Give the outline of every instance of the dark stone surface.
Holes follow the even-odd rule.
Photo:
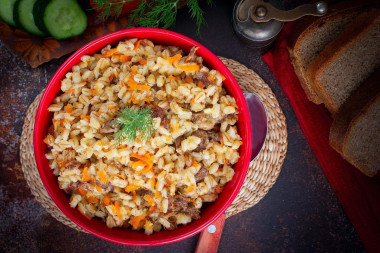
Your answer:
[[[287,118],[288,130],[288,152],[280,175],[276,183],[263,200],[255,206],[228,219],[225,225],[218,252],[363,252],[364,248],[355,231],[330,187],[300,128],[290,105],[277,81],[261,58],[258,52],[247,47],[235,37],[231,24],[231,14],[234,0],[215,1],[216,7],[206,7],[208,26],[203,28],[200,36],[196,36],[194,23],[188,17],[187,10],[180,10],[177,25],[172,29],[198,41],[218,55],[234,59],[255,70],[273,89]],[[11,52],[0,41],[0,156],[1,162],[0,185],[0,251],[9,252],[39,252],[86,252],[194,252],[199,235],[173,244],[151,248],[122,246],[102,240],[94,236],[75,231],[52,218],[34,199],[25,180],[20,166],[19,153],[20,136],[25,115],[28,106],[45,86],[54,73],[67,57],[49,62],[36,69],[32,69]],[[297,3],[285,0],[285,7],[295,7]]]

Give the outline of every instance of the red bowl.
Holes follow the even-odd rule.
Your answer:
[[[41,99],[36,115],[34,131],[34,149],[37,167],[44,186],[54,202],[63,213],[72,221],[85,230],[103,239],[117,243],[138,246],[147,246],[167,244],[179,241],[192,236],[202,231],[223,214],[230,205],[238,193],[244,181],[248,168],[251,154],[252,136],[248,109],[242,91],[233,76],[224,64],[210,51],[192,39],[174,32],[159,29],[143,28],[135,28],[115,32],[99,38],[87,44],[72,55],[58,70],[50,81]],[[46,145],[43,141],[51,124],[52,114],[47,110],[54,98],[60,92],[61,80],[65,75],[75,64],[79,63],[82,56],[96,53],[109,44],[115,45],[121,40],[134,37],[151,39],[154,43],[176,46],[187,52],[195,45],[199,47],[196,53],[204,59],[204,64],[210,68],[218,70],[226,78],[223,84],[229,94],[235,98],[239,112],[237,126],[243,141],[240,151],[240,159],[234,167],[235,175],[231,181],[225,186],[217,201],[204,206],[201,211],[201,218],[177,229],[172,231],[165,230],[149,235],[128,229],[117,228],[109,229],[103,221],[96,218],[89,220],[76,209],[71,208],[69,204],[69,197],[59,188],[57,180],[45,157]]]

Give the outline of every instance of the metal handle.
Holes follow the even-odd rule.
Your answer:
[[[268,2],[264,2],[263,0],[246,0],[241,2],[238,12],[238,17],[239,21],[246,21],[250,16],[253,21],[258,22],[267,22],[272,19],[285,22],[292,21],[298,19],[306,15],[319,16],[323,16],[327,11],[327,4],[324,2],[318,2],[314,4],[305,4],[288,11],[282,10],[276,8]]]

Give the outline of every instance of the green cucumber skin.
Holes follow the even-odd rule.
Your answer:
[[[40,30],[46,32],[44,33],[49,33],[43,19],[44,15],[44,13],[46,6],[53,0],[37,0],[33,8],[33,15],[37,26]]]
[[[39,14],[43,21],[44,25],[51,36],[58,40],[65,39],[72,37],[77,36],[83,33],[87,27],[87,16],[83,10],[80,4],[75,0],[48,0],[49,3],[45,5],[43,13]],[[50,18],[54,18],[53,16],[53,11],[58,9],[54,7],[56,7],[63,3],[67,4],[65,6],[70,6],[71,10],[75,10],[76,17],[80,17],[80,23],[74,24],[69,24],[75,26],[70,27],[70,32],[64,31],[58,31],[63,28],[56,24],[56,26],[53,25],[56,20]],[[74,32],[72,31],[79,27],[81,30]],[[65,16],[61,16],[60,20],[64,20]],[[51,10],[49,13],[49,8],[53,8]]]
[[[46,32],[40,31],[38,32],[30,30],[29,28],[22,24],[22,23],[20,19],[21,16],[20,9],[21,6],[25,0],[17,0],[15,4],[14,11],[14,19],[17,26],[21,28],[25,31],[33,35],[38,36],[45,36],[49,34],[44,33]],[[37,25],[36,27],[38,28]],[[33,18],[34,20],[34,17]]]
[[[5,8],[6,2],[12,6],[10,6],[11,10],[10,9],[11,13],[8,13],[12,15],[12,17],[6,17],[1,14],[1,10],[0,13],[0,19],[6,23],[14,27],[16,27],[16,24],[14,20],[13,13],[14,8],[16,0],[0,0],[0,4],[1,8]],[[4,12],[4,9],[3,10]]]

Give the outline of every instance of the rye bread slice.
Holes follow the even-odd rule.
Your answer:
[[[380,94],[378,94],[364,109],[350,124],[343,144],[343,157],[369,177],[374,177],[380,169],[380,157],[379,153],[380,141]]]
[[[355,89],[365,80],[369,77],[372,72],[380,66],[380,9],[374,8],[370,10],[365,11],[352,21],[339,36],[332,41],[322,52],[319,56],[315,58],[309,66],[307,72],[307,76],[311,81],[311,85],[325,105],[334,116],[337,113],[340,107]]]
[[[339,111],[334,120],[332,124],[330,129],[329,140],[330,145],[337,151],[341,154],[343,154],[343,148],[345,137],[347,133],[348,128],[353,119],[357,117],[363,110],[367,104],[379,94],[380,94],[380,68],[375,73],[358,88],[344,104]]]
[[[342,32],[346,25],[352,21],[360,12],[375,6],[380,6],[379,1],[375,0],[355,1],[357,0],[345,1],[329,6],[327,14],[321,17],[306,16],[300,19],[290,35],[288,39],[288,48],[294,69],[309,100],[317,104],[322,102],[312,87],[306,73],[309,65],[328,44]]]

